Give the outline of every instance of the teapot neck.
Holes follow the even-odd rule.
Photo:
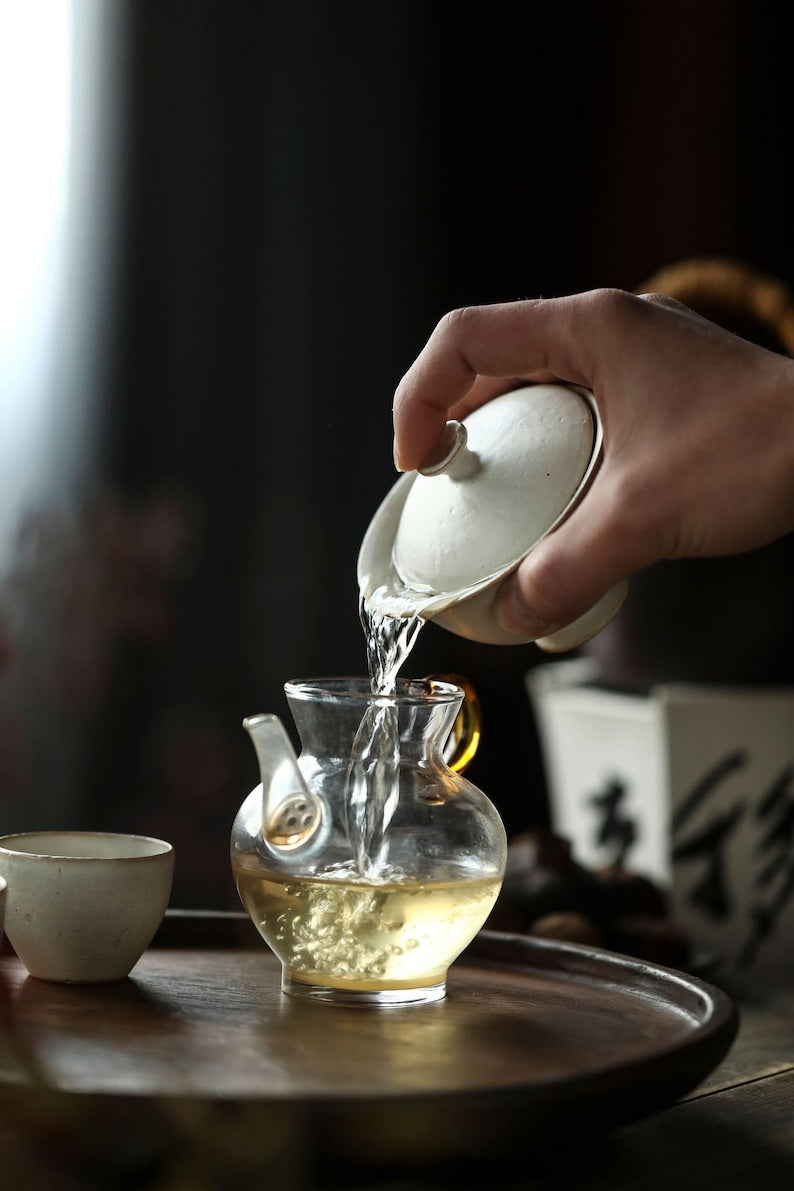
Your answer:
[[[388,696],[373,695],[367,688],[366,680],[324,680],[319,683],[288,683],[285,688],[288,702],[304,751],[319,756],[349,758],[364,721],[373,719],[381,709],[395,716],[402,760],[410,762],[431,761],[442,764],[443,749],[462,701],[463,693],[452,684],[399,681],[396,694]]]

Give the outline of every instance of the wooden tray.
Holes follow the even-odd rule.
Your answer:
[[[0,962],[13,987],[14,1019],[38,1062],[50,1093],[99,1114],[107,1130],[109,1105],[125,1105],[123,1113],[147,1111],[161,1131],[188,1120],[208,1122],[236,1106],[255,1131],[265,1127],[273,1145],[302,1145],[343,1160],[386,1161],[525,1152],[571,1130],[611,1128],[665,1106],[700,1082],[727,1053],[737,1030],[737,1013],[727,995],[696,978],[584,946],[483,932],[450,972],[447,1000],[431,1005],[381,1009],[340,1007],[291,999],[279,992],[279,964],[266,948],[151,948],[126,982],[101,986],[54,985],[29,978],[14,957]],[[20,1094],[27,1080],[7,1048],[0,1080]]]

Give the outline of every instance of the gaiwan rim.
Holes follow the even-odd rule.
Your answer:
[[[375,705],[425,706],[457,703],[465,696],[461,687],[451,682],[432,679],[419,679],[401,678],[397,680],[394,694],[373,694],[368,678],[356,676],[342,677],[297,679],[283,683],[286,697],[302,700],[344,702],[362,706]]]
[[[0,853],[12,857],[22,857],[30,859],[88,862],[118,862],[155,860],[174,851],[173,845],[169,842],[158,838],[135,833],[94,831],[75,829],[63,829],[11,833],[0,836]],[[154,845],[154,849],[149,851],[131,851],[119,854],[107,853],[99,855],[82,855],[66,851],[31,851],[26,848],[7,846],[15,841],[43,842],[46,838],[105,840],[126,841]]]

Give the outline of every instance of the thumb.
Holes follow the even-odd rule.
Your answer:
[[[583,622],[581,636],[564,644],[549,643],[549,649],[571,648],[598,632],[617,610],[625,593],[625,581],[628,575],[653,558],[646,545],[639,555],[626,531],[625,518],[619,520],[603,486],[597,491],[598,476],[589,494],[563,523],[534,547],[516,570],[504,582],[497,595],[494,612],[502,628],[527,640],[546,638],[565,626],[569,626],[604,600],[601,619],[594,615],[592,625]]]

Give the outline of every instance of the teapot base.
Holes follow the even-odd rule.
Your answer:
[[[282,968],[281,992],[294,997],[348,1006],[402,1006],[428,1003],[442,1000],[446,994],[446,980],[429,985],[400,988],[368,988],[334,987],[320,983],[312,983],[294,976],[287,968]]]

